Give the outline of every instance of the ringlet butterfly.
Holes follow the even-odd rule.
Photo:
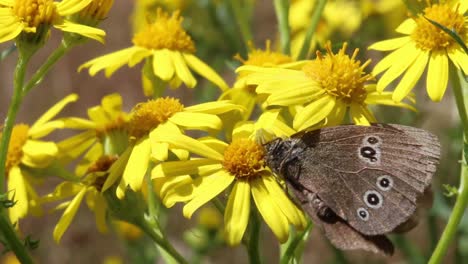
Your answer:
[[[277,138],[265,144],[267,165],[277,174],[283,177],[294,194],[297,201],[310,216],[315,224],[322,227],[327,238],[338,248],[348,250],[359,249],[391,255],[394,250],[392,243],[385,235],[394,232],[406,232],[417,224],[416,211],[424,201],[432,200],[430,189],[431,179],[436,170],[440,155],[440,145],[436,136],[424,130],[407,126],[392,124],[373,124],[369,126],[345,125],[310,131],[302,131],[286,139]]]

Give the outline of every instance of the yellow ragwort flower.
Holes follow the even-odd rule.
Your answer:
[[[82,201],[86,198],[86,203],[90,210],[94,212],[96,224],[98,229],[101,233],[106,233],[108,229],[106,221],[107,209],[108,208],[106,200],[101,190],[108,174],[108,169],[115,161],[117,157],[103,156],[89,167],[87,173],[89,173],[78,182],[65,181],[58,185],[52,193],[48,194],[41,198],[42,203],[59,201],[73,197],[72,199],[61,203],[55,207],[55,210],[65,210],[54,228],[53,235],[54,240],[59,243],[65,231],[68,229],[78,210]]]
[[[192,106],[186,107],[180,103],[178,99],[168,97],[164,98],[160,98],[136,105],[132,111],[129,123],[130,145],[111,169],[110,175],[104,184],[103,191],[107,190],[111,186],[122,176],[116,192],[117,197],[123,198],[128,185],[134,192],[140,190],[151,160],[156,161],[168,160],[169,150],[173,153],[180,159],[186,159],[188,155],[187,151],[169,147],[168,143],[159,143],[154,141],[154,136],[165,135],[174,135],[182,134],[185,129],[191,130],[214,131],[220,130],[222,126],[222,121],[217,115],[233,111],[241,111],[241,107],[226,101],[209,102]]]
[[[467,45],[468,38],[468,20],[465,15],[468,5],[461,3],[467,1],[449,1],[439,4],[433,4],[425,8],[423,14],[406,20],[395,30],[407,36],[392,39],[375,43],[368,48],[385,51],[393,51],[376,65],[373,71],[374,75],[384,72],[377,85],[377,91],[382,91],[393,81],[400,76],[403,75],[393,94],[393,100],[400,102],[411,90],[428,66],[426,83],[428,96],[434,101],[441,101],[447,87],[449,71],[449,60],[459,69],[468,72],[468,56],[454,39],[441,29],[430,23],[427,19],[432,20],[457,33]]]
[[[353,122],[360,125],[368,125],[372,122],[376,122],[375,118],[367,105],[374,104],[391,105],[411,109],[415,108],[405,103],[398,103],[391,100],[392,93],[388,92],[378,93],[374,84],[365,84],[374,78],[365,72],[364,68],[369,64],[370,60],[361,65],[361,61],[355,60],[359,49],[356,49],[351,57],[344,53],[348,45],[345,43],[338,53],[334,54],[331,50],[331,44],[327,43],[327,54],[323,55],[319,51],[315,60],[310,61],[300,70],[246,66],[240,67],[237,71],[242,72],[246,71],[251,73],[244,78],[247,83],[257,85],[256,93],[269,95],[265,102],[268,106],[272,105],[281,106],[295,106],[300,109],[294,117],[293,126],[295,130],[302,130],[312,126],[331,126],[341,124],[348,109]]]
[[[45,113],[31,126],[24,124],[18,124],[13,129],[9,144],[6,162],[6,171],[7,185],[9,193],[8,198],[17,202],[14,206],[8,209],[9,216],[12,223],[18,223],[18,220],[25,217],[28,213],[39,214],[41,210],[37,194],[32,185],[34,178],[28,172],[28,168],[44,168],[50,165],[56,159],[59,150],[55,142],[39,140],[57,129],[63,129],[64,123],[59,120],[50,120],[55,116],[69,103],[77,100],[77,95],[73,94],[66,97],[52,107]]]
[[[153,169],[152,174],[153,180],[163,182],[158,192],[166,206],[171,206],[176,202],[187,202],[183,209],[183,215],[189,219],[196,210],[226,190],[231,190],[228,199],[224,217],[226,241],[233,246],[240,242],[247,227],[252,197],[261,215],[281,243],[288,239],[290,224],[300,228],[305,227],[305,219],[302,212],[291,202],[282,187],[278,184],[277,180],[265,163],[264,159],[265,155],[263,146],[257,140],[259,132],[264,130],[269,133],[277,136],[281,133],[275,128],[278,116],[277,114],[261,117],[257,123],[247,122],[242,123],[234,129],[231,142],[227,143],[211,137],[203,138],[197,140],[181,134],[177,135],[157,135],[156,140],[169,143],[172,147],[184,148],[201,157],[183,161],[164,162],[158,165]],[[189,175],[199,175],[192,180],[186,180]],[[174,188],[164,186],[164,181],[170,183]],[[232,189],[227,188],[232,185]],[[172,184],[175,180],[176,184]]]
[[[197,82],[189,69],[192,69],[224,90],[228,88],[227,84],[224,81],[214,70],[195,56],[195,45],[190,37],[182,27],[182,19],[176,10],[171,16],[160,9],[158,9],[155,21],[147,26],[144,30],[134,35],[133,40],[134,46],[90,60],[79,67],[79,71],[84,68],[89,68],[89,73],[93,76],[98,72],[105,69],[105,73],[108,78],[119,68],[126,64],[130,67],[134,66],[144,59],[149,57],[152,61],[152,68],[154,75],[166,82],[170,82],[174,87],[178,87],[182,82],[191,88],[195,86]]]
[[[105,32],[100,29],[74,23],[66,19],[66,17],[75,14],[90,4],[94,0],[65,0],[58,2],[51,0],[0,0],[0,43],[15,39],[21,32],[32,33],[36,33],[39,27],[47,27],[52,26],[65,32],[75,33],[104,43]]]
[[[310,52],[317,44],[324,45],[333,35],[338,33],[345,38],[350,37],[360,26],[363,19],[363,15],[359,9],[359,1],[339,0],[329,0],[326,4],[321,18],[314,33],[309,50]],[[292,0],[289,15],[289,22],[292,34],[291,43],[291,51],[294,56],[297,56],[304,42],[306,35],[307,28],[309,27],[317,0]]]
[[[240,61],[244,65],[249,65],[267,67],[296,68],[301,68],[304,62],[296,62],[289,56],[282,53],[271,50],[271,41],[267,39],[265,49],[258,49],[251,43],[249,43],[249,51],[246,59],[243,59],[238,53],[234,58]],[[259,97],[255,91],[256,85],[247,85],[242,77],[249,73],[246,73],[237,75],[237,79],[232,89],[224,91],[220,98],[222,100],[230,99],[235,103],[245,107],[247,111],[244,112],[244,120],[248,120],[256,104],[261,104],[264,100],[264,98]]]
[[[127,113],[122,111],[122,97],[118,94],[111,94],[102,98],[101,105],[89,108],[87,112],[89,120],[75,117],[70,117],[61,119],[64,123],[64,128],[82,130],[83,132],[71,137],[57,143],[60,151],[59,158],[63,163],[67,163],[76,159],[85,152],[85,154],[76,167],[75,174],[79,176],[83,176],[89,166],[100,158],[104,153],[108,155],[111,154],[119,155],[121,149],[118,145],[123,145],[125,150],[128,142],[127,123],[129,118]],[[122,144],[117,145],[120,141]]]

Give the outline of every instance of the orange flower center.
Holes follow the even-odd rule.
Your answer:
[[[132,111],[131,117],[129,123],[129,132],[132,137],[139,138],[149,133],[149,132],[160,124],[165,122],[173,115],[178,112],[183,111],[184,107],[179,100],[174,98],[167,97],[165,98],[160,98],[136,105]]]
[[[262,146],[251,140],[247,139],[237,139],[232,142],[225,150],[224,155],[223,165],[225,169],[237,178],[247,178],[251,177],[258,176],[259,171],[264,168],[264,158],[265,154]]]
[[[25,124],[19,124],[14,126],[11,136],[7,154],[6,163],[6,173],[8,176],[8,173],[12,167],[19,165],[23,156],[23,147],[28,139],[29,126]],[[0,138],[3,136],[0,132]]]
[[[337,54],[333,54],[330,43],[326,44],[327,54],[323,55],[320,51],[317,51],[317,58],[304,66],[302,70],[308,76],[319,83],[321,87],[325,90],[327,94],[334,96],[348,103],[354,102],[361,103],[365,100],[367,93],[364,86],[366,82],[373,79],[372,75],[365,73],[364,68],[370,63],[370,59],[361,65],[360,61],[355,59],[359,50],[356,48],[351,58],[345,52],[347,46],[346,42]]]
[[[418,48],[427,51],[446,49],[452,45],[456,44],[455,40],[441,29],[428,21],[427,19],[434,21],[447,28],[457,33],[466,42],[467,29],[464,16],[451,8],[449,4],[436,4],[424,9],[424,15],[421,15],[415,19],[417,26],[410,36],[415,41]]]
[[[34,28],[38,27],[42,24],[52,24],[53,20],[57,15],[56,11],[56,7],[53,0],[15,0],[13,7],[13,14],[20,19],[23,23],[27,24],[27,27]]]
[[[171,16],[158,8],[155,22],[147,25],[146,29],[134,35],[133,40],[134,45],[155,50],[166,49],[191,53],[195,53],[195,47],[191,38],[183,28],[181,24],[183,20],[179,11],[175,11]]]

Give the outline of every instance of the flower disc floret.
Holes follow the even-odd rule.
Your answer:
[[[16,0],[13,6],[12,10],[15,16],[22,20],[22,22],[27,23],[27,27],[35,28],[43,24],[52,24],[53,20],[54,20],[57,13],[56,10],[56,6],[53,0]]]
[[[224,153],[224,157],[223,164],[224,168],[233,175],[238,178],[248,178],[252,177],[257,176],[259,171],[264,167],[264,158],[265,154],[263,149],[260,145],[253,141],[248,139],[237,139],[232,142],[226,149]]]
[[[23,152],[22,148],[28,139],[29,126],[25,124],[18,124],[13,128],[10,140],[6,162],[6,173],[8,173],[12,167],[19,165],[23,156]],[[0,136],[1,139],[1,133]]]
[[[173,115],[178,112],[183,111],[184,107],[179,100],[174,98],[167,97],[165,98],[159,98],[155,100],[151,100],[145,103],[138,104],[132,111],[131,119],[129,123],[130,135],[136,138],[139,138],[149,133],[151,129],[155,128],[160,124],[165,122]]]
[[[456,43],[452,37],[439,28],[428,21],[427,19],[434,21],[455,32],[460,36],[465,36],[465,21],[464,16],[455,10],[452,10],[451,6],[447,4],[436,4],[424,9],[424,16],[420,16],[415,19],[417,26],[410,36],[415,42],[417,47],[424,51],[441,50],[447,48]]]
[[[312,61],[305,65],[302,69],[308,76],[319,83],[322,88],[326,90],[327,94],[331,95],[343,100],[348,103],[354,102],[361,103],[366,99],[366,89],[364,88],[365,82],[374,79],[371,75],[365,73],[364,68],[371,62],[368,61],[362,65],[360,61],[355,59],[358,52],[356,48],[351,58],[345,52],[347,45],[345,43],[337,54],[333,54],[330,44],[326,46],[327,50],[327,54],[325,55],[318,51],[317,54],[317,59]]]
[[[195,46],[191,38],[183,28],[181,24],[183,20],[179,11],[176,11],[170,15],[158,8],[156,19],[154,23],[148,25],[146,29],[134,35],[132,42],[137,46],[144,47],[148,49],[157,50],[164,49],[175,50],[183,52],[194,53],[195,51]]]

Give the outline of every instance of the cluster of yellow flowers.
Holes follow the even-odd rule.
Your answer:
[[[251,196],[256,209],[281,243],[286,242],[290,234],[290,225],[302,230],[307,224],[304,214],[289,198],[282,181],[265,165],[263,143],[277,137],[287,137],[301,130],[340,125],[349,121],[362,126],[377,122],[372,105],[383,105],[416,111],[415,98],[411,91],[427,67],[427,92],[432,101],[441,101],[447,87],[450,64],[466,73],[468,69],[468,56],[451,36],[429,21],[433,20],[456,33],[466,44],[468,40],[467,3],[463,1],[448,1],[429,5],[420,14],[406,19],[395,30],[405,36],[372,44],[369,49],[392,52],[369,71],[370,60],[358,61],[359,49],[350,51],[346,42],[335,52],[331,43],[316,38],[313,43],[322,43],[325,50],[316,52],[314,59],[299,60],[296,56],[273,50],[269,40],[265,49],[259,49],[250,44],[247,58],[236,56],[241,65],[235,71],[237,78],[232,87],[212,68],[196,56],[197,46],[184,27],[180,11],[167,12],[160,8],[154,10],[132,39],[133,46],[93,59],[81,65],[79,70],[88,69],[91,76],[103,70],[108,78],[124,65],[132,66],[145,63],[142,74],[144,95],[154,98],[138,104],[128,113],[123,111],[123,99],[118,93],[103,97],[101,105],[88,108],[88,119],[75,117],[53,118],[68,104],[79,99],[73,93],[52,107],[32,125],[18,124],[13,128],[6,158],[6,173],[9,197],[17,203],[8,209],[10,220],[19,229],[18,221],[30,214],[40,215],[42,204],[60,201],[55,209],[64,211],[52,234],[58,242],[71,223],[83,199],[95,214],[98,229],[105,233],[109,216],[139,224],[116,210],[116,203],[125,203],[136,193],[143,194],[141,201],[149,201],[155,194],[166,207],[184,202],[183,215],[189,219],[197,209],[214,200],[224,213],[224,231],[227,244],[234,245],[241,243],[252,213]],[[49,0],[0,0],[0,42],[20,39],[24,34],[47,34],[49,26],[103,42],[105,33],[95,27],[107,14],[114,1],[82,0],[64,0],[60,2]],[[194,72],[220,88],[220,96],[215,100],[187,106],[175,97],[160,97],[166,87],[177,88],[184,85],[190,88],[198,87]],[[56,173],[64,179],[51,194],[39,195],[34,187],[47,173]],[[291,54],[298,54],[297,43],[302,43],[305,34],[298,16],[290,19],[294,35]],[[60,142],[44,141],[44,137],[59,129],[70,129],[81,132]],[[330,37],[337,16],[331,16],[331,4],[324,14],[324,23],[330,24],[324,38]],[[314,1],[294,1],[290,10],[298,10]],[[60,171],[71,163],[77,164],[73,173]],[[363,17],[351,17],[357,26]],[[350,24],[352,33],[358,27]],[[392,92],[387,88],[397,84]],[[224,204],[223,192],[228,194]]]

